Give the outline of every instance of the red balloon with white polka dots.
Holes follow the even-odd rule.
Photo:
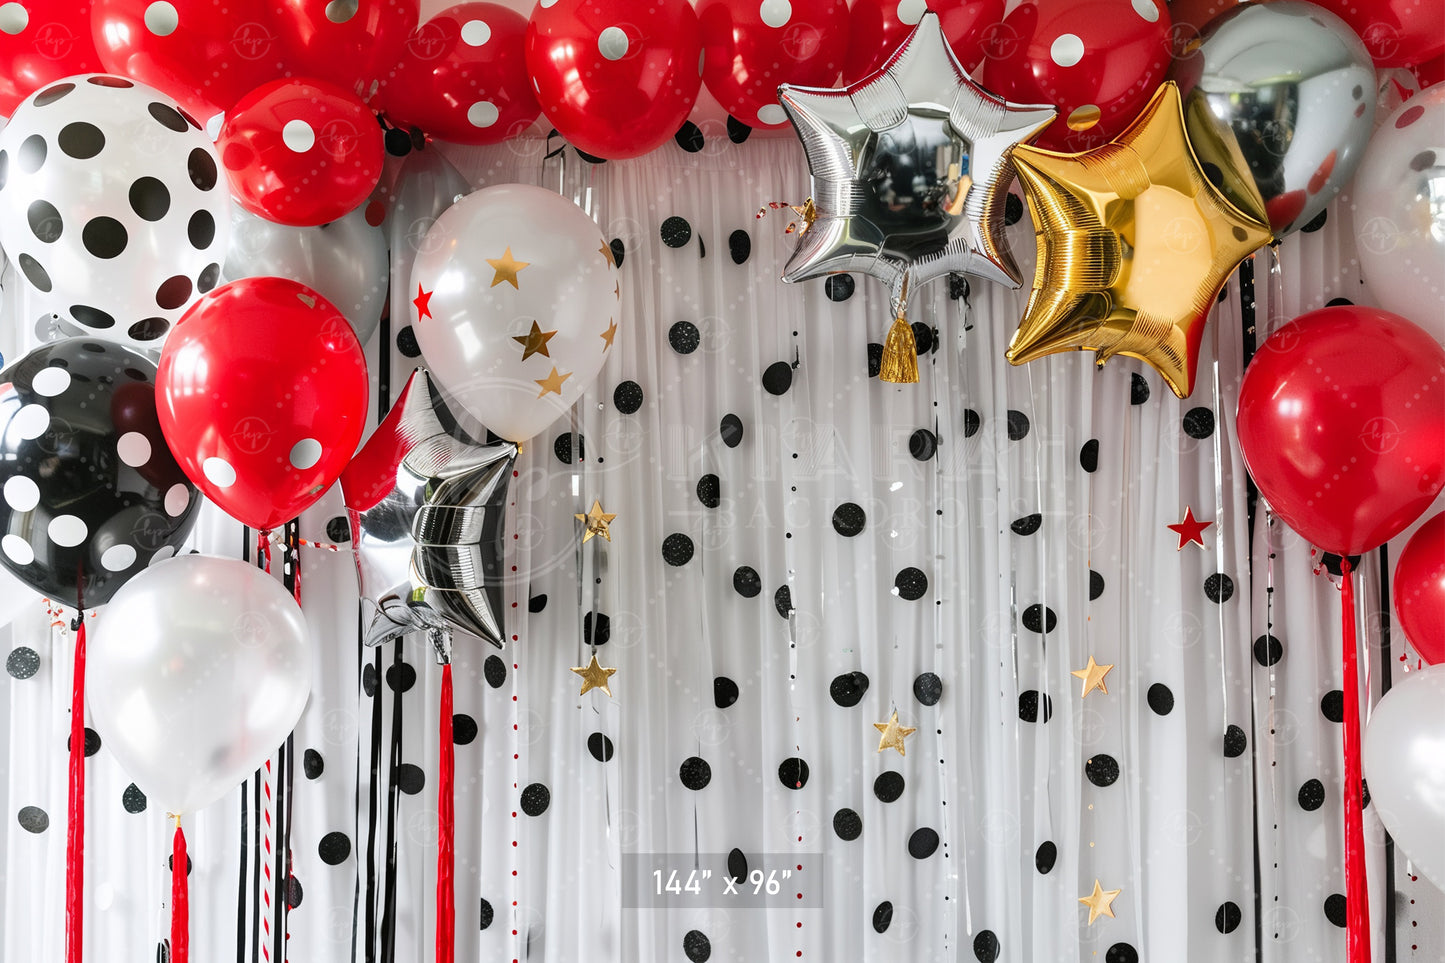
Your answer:
[[[992,38],[981,81],[985,86],[1012,101],[1055,104],[1059,118],[1036,139],[1035,145],[1059,151],[1080,152],[1106,143],[1129,125],[1165,78],[1172,56],[1171,20],[1163,0],[1033,0],[1010,11]]]
[[[70,75],[101,71],[101,64],[90,33],[90,1],[84,0],[0,0],[0,114],[10,116],[22,99],[42,86]]]
[[[997,39],[1006,4],[1004,0],[856,0],[852,6],[848,45],[843,76],[844,85],[851,85],[876,72],[916,27],[925,11],[930,9],[937,14],[947,42],[964,68],[972,74],[988,55]]]
[[[703,82],[728,113],[748,126],[771,128],[785,126],[788,120],[777,98],[777,87],[784,82],[800,86],[831,87],[838,79],[847,47],[848,9],[845,0],[752,0],[740,4],[734,0],[702,0],[696,5],[704,46]]]
[[[384,134],[365,104],[355,95],[335,85],[314,79],[287,79],[264,84],[243,98],[227,116],[216,144],[234,199],[250,212],[277,223],[298,227],[314,226],[339,219],[366,201],[379,181],[384,160]]]
[[[248,92],[280,74],[281,51],[265,0],[103,0],[94,0],[91,22],[93,40],[105,70],[143,82],[176,99],[204,125],[218,112],[228,110]],[[58,5],[69,0],[48,0]]]
[[[314,504],[338,477],[359,444],[368,408],[368,377],[362,347],[342,313],[313,290],[288,278],[244,278],[221,286],[192,306],[174,329],[162,354],[156,380],[156,407],[161,430],[180,467],[211,501],[240,522],[261,530],[273,530]]]
[[[544,114],[557,131],[580,151],[606,159],[630,158],[647,153],[674,135],[689,113],[700,91],[703,60],[698,19],[688,0],[652,0],[646,5],[629,0],[540,0],[530,19],[526,37],[526,61]]]
[[[276,0],[272,19],[286,67],[297,74],[327,80],[356,93],[364,99],[372,95],[373,89],[393,68],[419,21],[419,0]]]
[[[527,18],[498,3],[474,2],[452,6],[426,22],[411,36],[394,71],[380,86],[372,104],[380,108],[394,125],[418,127],[429,136],[464,144],[492,144],[523,133],[541,113],[526,69],[524,46]]]

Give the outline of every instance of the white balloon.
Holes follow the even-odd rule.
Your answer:
[[[304,618],[298,605],[278,582],[247,562],[200,555],[182,555],[153,564],[122,587],[98,616],[88,658],[88,698],[96,729],[128,775],[160,810],[175,814],[194,812],[221,798],[265,762],[294,727],[309,697],[311,673]]]
[[[1372,712],[1362,748],[1365,776],[1374,808],[1401,850],[1408,856],[1417,871],[1445,891],[1445,712],[1445,665],[1435,665],[1412,673],[1393,685]]]
[[[439,217],[417,255],[408,290],[416,300],[410,311],[418,344],[439,383],[466,409],[497,435],[518,442],[531,438],[568,410],[599,372],[621,322],[619,273],[607,243],[596,224],[572,202],[544,188],[511,184],[486,188],[464,197]]]
[[[276,224],[245,211],[240,205],[233,205],[231,242],[222,272],[225,282],[254,276],[273,276],[291,279],[313,288],[341,311],[364,346],[378,327],[386,294],[388,265],[386,239],[380,227],[367,222],[366,204],[337,220],[320,226],[296,227]]]
[[[1415,94],[1394,110],[1372,137],[1354,181],[1355,223],[1361,268],[1376,305],[1413,321],[1445,344],[1445,206],[1440,202],[1445,196],[1445,85],[1437,85]]]
[[[175,101],[153,88],[119,77],[91,73],[43,86],[23,101],[0,136],[0,241],[33,295],[32,306],[70,319],[88,335],[142,348],[159,348],[170,328],[199,296],[217,285],[229,235],[231,203],[223,173],[210,140]]]

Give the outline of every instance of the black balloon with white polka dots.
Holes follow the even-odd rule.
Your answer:
[[[189,533],[201,501],[166,445],[155,411],[155,367],[145,356],[112,342],[77,337],[38,348],[0,374],[0,532],[0,563],[45,597],[87,609],[106,602],[123,583],[153,561],[174,555]]]

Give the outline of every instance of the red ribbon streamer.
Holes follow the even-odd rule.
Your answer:
[[[69,766],[66,897],[66,958],[69,963],[81,963],[83,956],[83,930],[85,783],[84,753],[85,744],[84,709],[86,651],[85,613],[81,611],[75,639],[69,755]]]
[[[1347,927],[1346,942],[1348,963],[1370,963],[1371,955],[1366,857],[1363,831],[1360,714],[1358,701],[1357,646],[1354,595],[1350,561],[1346,558],[1341,561],[1342,587],[1344,725],[1344,818]]]
[[[451,664],[447,663],[443,668],[441,687],[438,804],[437,901],[435,963],[454,963],[455,908],[454,903],[454,761],[453,734],[453,693]]]
[[[170,944],[171,948],[170,963],[188,963],[189,947],[189,918],[187,870],[188,862],[186,841],[178,816],[174,835],[171,872],[172,876],[172,906]]]

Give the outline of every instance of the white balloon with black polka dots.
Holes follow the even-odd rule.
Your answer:
[[[148,86],[121,77],[93,74],[76,76],[44,86],[22,102],[0,136],[0,241],[30,293],[30,308],[65,320],[56,329],[77,328],[87,335],[156,350],[190,304],[218,284],[230,233],[231,203],[212,143],[195,119],[169,97]]]

